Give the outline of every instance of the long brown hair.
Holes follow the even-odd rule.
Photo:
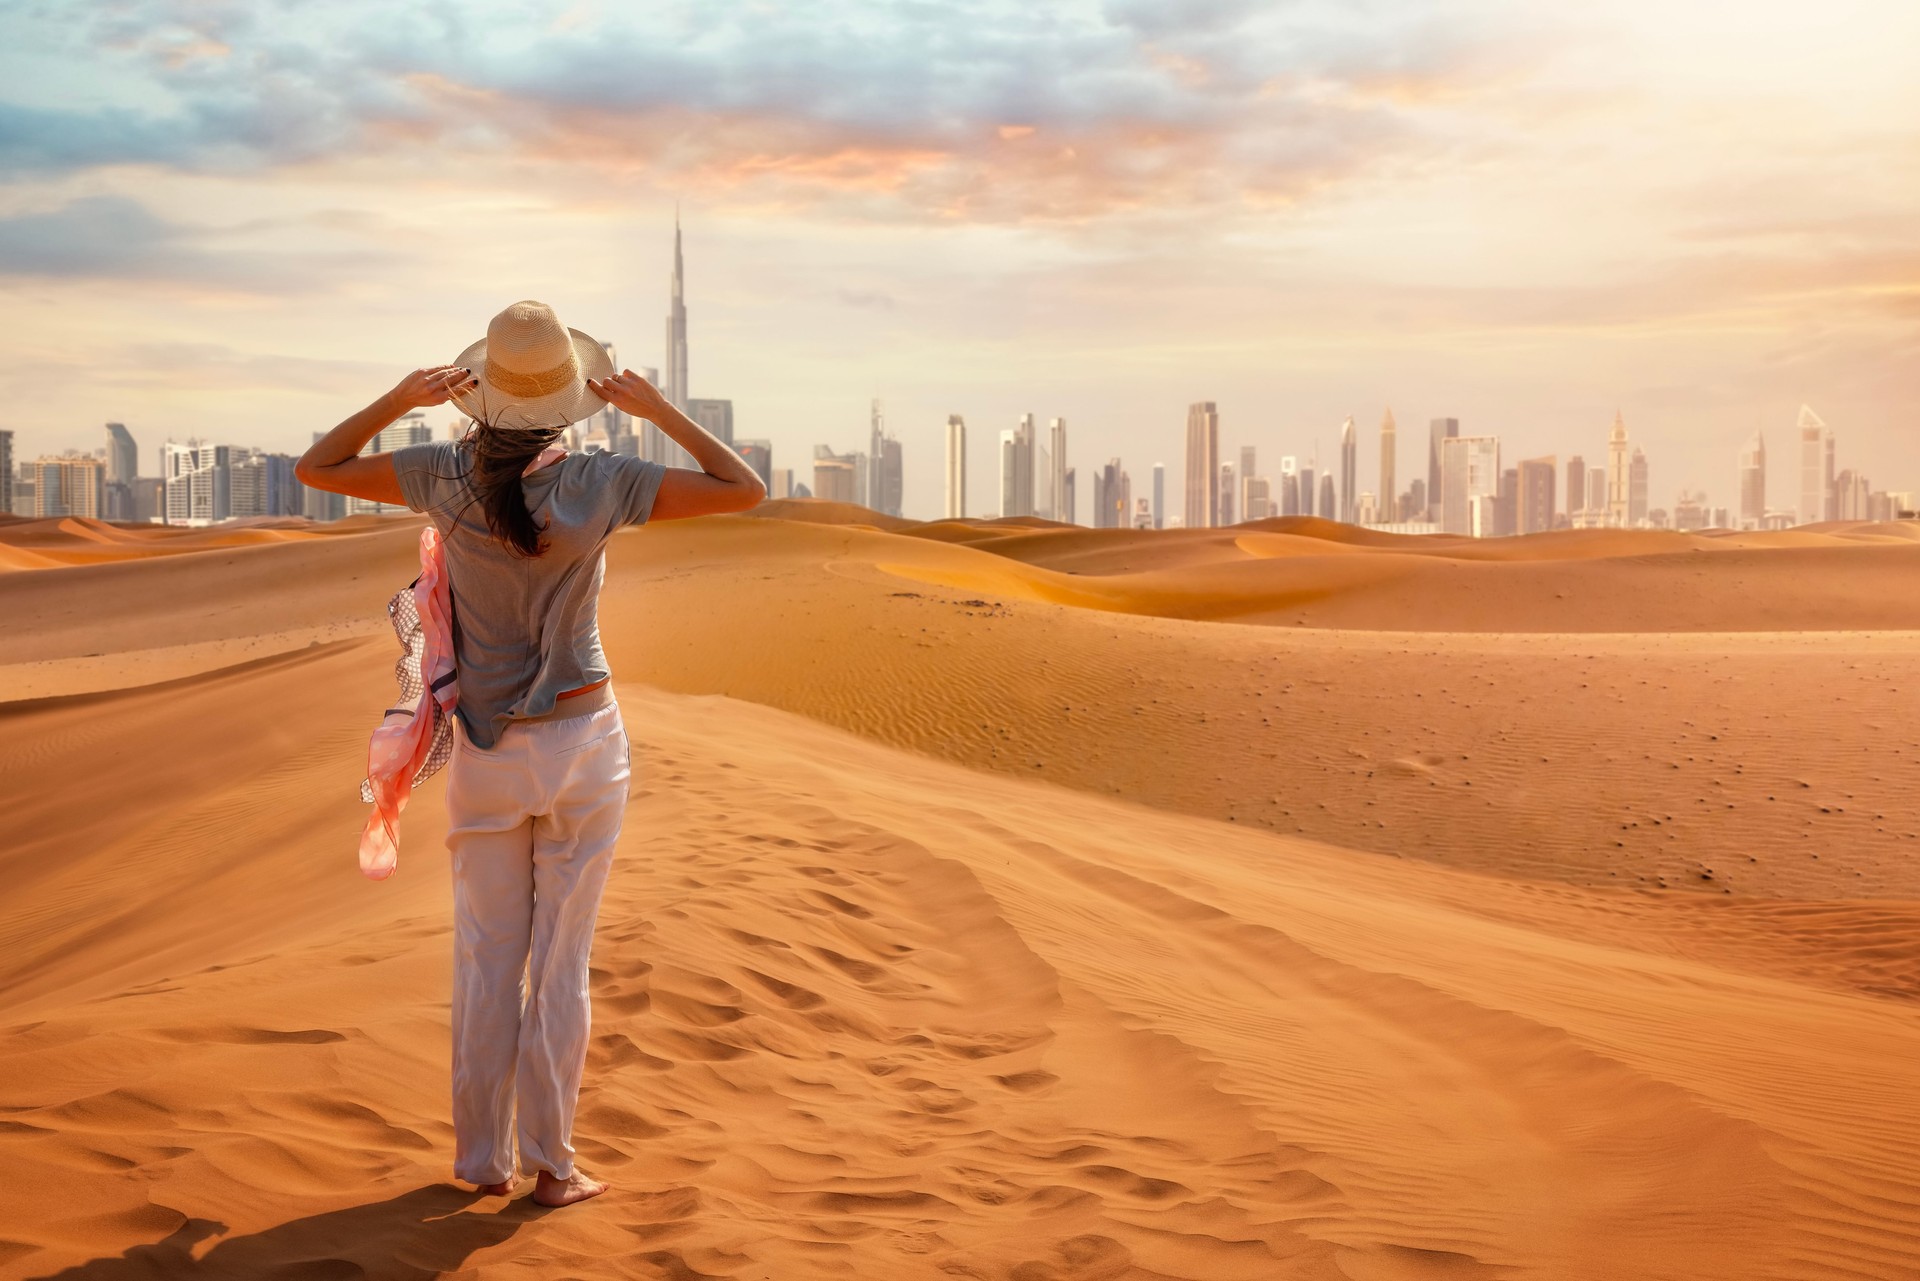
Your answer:
[[[470,452],[471,466],[468,482],[475,499],[480,503],[490,533],[512,554],[531,559],[544,553],[548,545],[542,535],[545,527],[536,523],[525,502],[522,475],[527,465],[563,434],[564,426],[509,426],[497,417],[491,424],[476,418],[462,442]]]

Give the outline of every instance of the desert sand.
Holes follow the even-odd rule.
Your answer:
[[[632,801],[594,952],[595,1030],[576,1141],[613,1193],[556,1213],[447,1184],[448,898],[439,779],[408,810],[398,875],[369,883],[354,868],[364,741],[392,689],[383,601],[414,573],[417,520],[184,531],[0,520],[0,1145],[16,1183],[0,1207],[0,1275],[107,1281],[136,1278],[556,1277],[974,1279],[1909,1278],[1920,1274],[1920,613],[1912,526],[1832,526],[1768,535],[1579,532],[1515,540],[1393,539],[1303,520],[1141,534],[1015,521],[906,523],[827,503],[772,502],[750,515],[661,523],[615,537],[601,619],[636,757]]]

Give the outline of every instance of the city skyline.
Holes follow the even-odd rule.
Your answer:
[[[742,429],[799,463],[821,439],[857,447],[871,399],[884,399],[907,454],[936,460],[946,414],[968,415],[972,469],[985,476],[1000,425],[1029,410],[1065,416],[1090,443],[1082,470],[1113,456],[1180,463],[1167,429],[1203,398],[1265,452],[1329,457],[1340,421],[1396,405],[1407,437],[1441,414],[1501,437],[1516,458],[1580,450],[1604,465],[1587,424],[1619,407],[1654,450],[1656,488],[1727,491],[1727,457],[1802,401],[1819,407],[1869,476],[1920,475],[1912,312],[1920,86],[1909,65],[1920,22],[1912,6],[1754,4],[1738,20],[1635,0],[1579,13],[1488,1],[1451,10],[1209,4],[1179,17],[1146,5],[828,5],[772,13],[724,4],[641,17],[562,4],[376,9],[352,2],[258,17],[233,6],[147,7],[13,12],[0,100],[22,115],[0,183],[0,279],[33,317],[1,379],[21,454],[94,446],[102,422],[125,421],[145,439],[198,436],[293,452],[414,366],[452,358],[513,298],[537,297],[641,366],[660,367],[676,201],[695,252],[687,319],[692,390],[729,396]],[[939,467],[909,466],[905,509],[940,511]],[[862,75],[850,71],[841,23],[858,22]]]

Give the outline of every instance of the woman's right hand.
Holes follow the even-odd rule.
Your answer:
[[[658,425],[668,418],[670,407],[658,390],[642,376],[630,370],[624,370],[600,380],[587,379],[587,387],[604,400],[633,417],[645,419]]]
[[[446,402],[454,392],[477,386],[477,379],[470,369],[450,365],[415,370],[402,379],[386,396],[387,403],[396,409],[395,417],[412,410],[438,405]]]

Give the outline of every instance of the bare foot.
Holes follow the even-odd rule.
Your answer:
[[[514,1186],[514,1180],[509,1180],[491,1184],[477,1185],[477,1191],[482,1194],[496,1196],[506,1196],[511,1194]]]
[[[608,1190],[608,1185],[576,1170],[568,1179],[562,1180],[546,1171],[539,1172],[537,1185],[532,1195],[532,1200],[545,1207],[559,1207],[588,1199]]]

